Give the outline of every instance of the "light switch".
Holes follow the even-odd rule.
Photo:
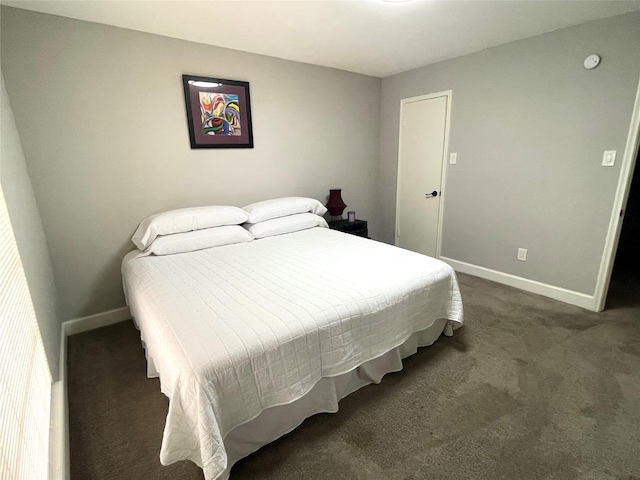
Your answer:
[[[450,156],[449,164],[456,164],[457,162],[457,153],[451,153]]]
[[[602,166],[615,166],[616,151],[605,151],[603,155]]]

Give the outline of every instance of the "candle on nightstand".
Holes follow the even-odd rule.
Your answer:
[[[347,213],[348,217],[348,221],[350,222],[354,222],[356,219],[355,212],[351,211]]]

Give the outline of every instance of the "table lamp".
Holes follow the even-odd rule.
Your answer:
[[[329,198],[326,207],[332,217],[341,216],[344,210],[347,206],[344,202],[341,197],[341,189],[330,189]]]

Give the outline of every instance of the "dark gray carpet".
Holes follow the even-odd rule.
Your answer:
[[[386,376],[380,385],[369,386],[342,400],[340,413],[315,415],[294,431],[238,463],[232,472],[232,479],[403,479],[640,479],[640,293],[627,277],[614,284],[608,311],[599,314],[466,275],[459,275],[465,308],[465,326],[451,338],[444,337],[406,360],[404,371]],[[202,472],[188,461],[165,467],[157,460],[168,402],[159,389],[159,382],[145,377],[145,360],[139,337],[131,322],[126,322],[70,337],[68,347],[68,375],[72,480],[115,479],[202,479]]]

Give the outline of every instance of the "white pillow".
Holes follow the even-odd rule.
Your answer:
[[[255,224],[247,223],[243,225],[256,239],[261,238],[289,233],[316,227],[328,228],[327,222],[320,216],[310,213],[301,213],[273,219],[261,222]]]
[[[189,252],[220,246],[251,241],[254,239],[253,235],[243,227],[236,225],[231,226],[222,226],[175,234],[160,236],[156,238],[153,242],[140,256],[144,256],[152,254],[157,255],[166,255]]]
[[[203,206],[174,210],[150,216],[142,221],[132,238],[133,242],[141,251],[148,247],[158,235],[164,235],[180,233],[212,227],[230,225],[238,225],[248,220],[248,214],[240,208],[232,206]]]
[[[314,199],[303,197],[285,197],[258,202],[248,205],[242,208],[249,214],[248,222],[253,224],[272,219],[300,213],[309,212],[318,215],[323,215],[328,211],[320,202]]]

